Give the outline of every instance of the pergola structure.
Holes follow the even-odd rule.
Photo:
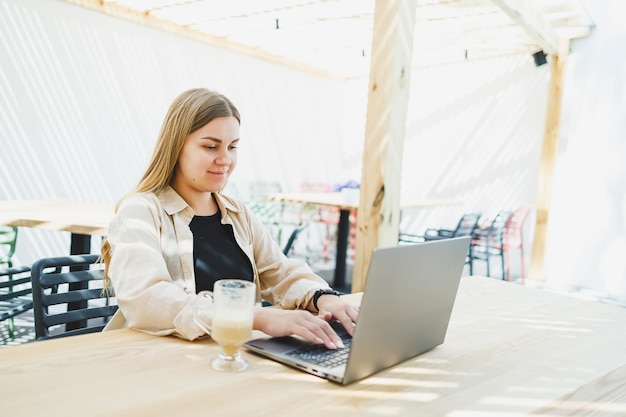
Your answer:
[[[394,0],[264,0],[62,0],[104,13],[199,40],[234,51],[329,77],[351,78],[368,76],[373,47],[372,42],[375,15],[383,13],[383,8],[394,4]],[[417,67],[521,53],[533,53],[542,50],[551,55],[558,54],[558,38],[574,39],[587,36],[591,23],[580,0],[411,0],[408,5],[415,8],[415,24],[412,44],[413,66]]]
[[[227,2],[219,0],[63,0],[97,11],[188,37],[236,52],[323,76],[348,80],[363,77],[369,78],[368,105],[364,148],[377,151],[364,154],[357,236],[356,258],[352,286],[353,291],[362,291],[372,248],[396,244],[399,216],[401,161],[411,68],[523,53],[550,56],[551,77],[537,193],[535,235],[530,270],[530,279],[543,280],[543,267],[552,178],[558,142],[563,76],[571,40],[588,36],[592,24],[580,0],[243,0]]]

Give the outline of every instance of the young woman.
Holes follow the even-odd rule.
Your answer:
[[[287,258],[255,215],[242,203],[221,193],[237,164],[237,149],[240,144],[240,114],[230,100],[218,93],[204,89],[193,89],[184,92],[175,99],[167,113],[150,164],[134,191],[119,202],[102,249],[106,278],[113,287],[120,308],[105,330],[123,327],[129,327],[156,335],[173,334],[191,340],[205,334],[193,321],[193,302],[210,302],[210,298],[197,297],[199,291],[212,290],[214,282],[221,278],[239,278],[253,281],[257,287],[257,299],[263,298],[281,309],[259,307],[255,310],[254,328],[273,336],[298,335],[332,349],[342,346],[341,341],[328,323],[331,319],[339,320],[351,334],[358,315],[357,308],[345,302],[302,261]]]

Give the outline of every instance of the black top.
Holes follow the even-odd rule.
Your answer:
[[[213,216],[194,216],[189,226],[193,234],[193,252],[196,292],[207,290],[212,291],[216,280],[228,278],[236,278],[250,281],[254,280],[253,270],[249,259],[236,242],[232,225],[220,223],[221,216],[219,211]]]

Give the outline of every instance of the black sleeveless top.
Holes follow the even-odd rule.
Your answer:
[[[217,214],[210,216],[194,216],[189,226],[193,235],[193,252],[196,292],[207,290],[212,291],[216,280],[228,278],[236,278],[250,281],[254,280],[253,270],[249,259],[236,242],[232,225],[221,223],[221,216],[219,208]]]

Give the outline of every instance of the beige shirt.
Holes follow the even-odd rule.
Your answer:
[[[189,226],[194,214],[192,209],[170,186],[157,193],[132,194],[122,200],[109,227],[107,239],[111,246],[111,258],[109,272],[119,309],[104,330],[129,327],[155,335],[175,335],[191,340],[205,334],[193,320],[193,302],[196,298],[193,255],[193,236]],[[222,224],[232,224],[236,241],[251,261],[257,292],[257,300],[261,298],[287,309],[308,308],[315,290],[330,287],[323,279],[314,273],[305,262],[286,257],[259,219],[245,205],[218,192],[215,196],[222,215]],[[211,299],[202,298],[204,303]]]

